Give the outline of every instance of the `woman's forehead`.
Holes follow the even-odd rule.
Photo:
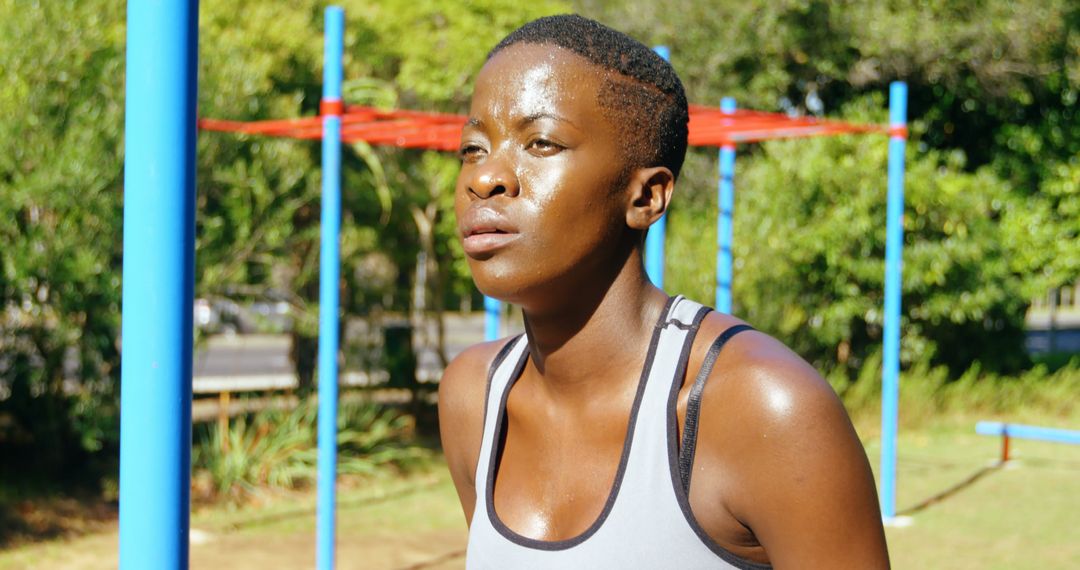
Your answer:
[[[501,50],[486,63],[477,78],[470,115],[475,119],[481,116],[525,117],[543,114],[563,115],[567,114],[596,113],[598,91],[606,71],[571,51],[555,46],[540,44],[519,44]]]

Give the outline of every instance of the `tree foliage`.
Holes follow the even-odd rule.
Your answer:
[[[208,294],[270,288],[289,292],[295,308],[294,357],[303,387],[312,386],[318,308],[319,226],[319,153],[318,144],[204,134],[199,141],[199,291]],[[445,306],[448,297],[471,297],[472,290],[448,217],[455,167],[453,157],[392,149],[376,149],[361,143],[347,148],[344,156],[342,257],[343,307],[349,314],[367,313],[378,307],[401,310],[411,307],[410,291],[418,259],[426,259],[429,291],[436,299],[427,308]],[[555,3],[534,3],[525,8],[503,0],[448,6],[439,2],[385,2],[345,2],[345,95],[346,103],[464,111],[473,75],[487,53],[484,48],[523,22],[558,9]],[[202,14],[200,111],[203,115],[248,120],[317,114],[321,83],[322,11],[326,3],[310,1],[291,4],[246,1],[239,16],[235,4],[207,3]]]
[[[687,3],[676,10],[656,1],[577,0],[577,9],[652,44],[668,44],[692,101],[709,104],[731,94],[743,107],[883,122],[887,82],[903,78],[911,87],[904,351],[905,362],[930,356],[959,370],[975,359],[1003,369],[1023,361],[1019,334],[1027,299],[1080,276],[1080,132],[1075,109],[1080,78],[1080,7],[1067,0],[975,0],[916,3],[715,0]],[[24,442],[55,467],[115,443],[122,232],[122,148],[125,15],[121,4],[104,0],[0,1],[0,227],[0,442]],[[849,137],[741,147],[737,177],[736,298],[738,311],[820,364],[855,368],[875,352],[880,334],[885,146],[881,138]],[[198,140],[196,289],[199,295],[243,296],[272,289],[288,297],[295,309],[294,352],[303,382],[311,386],[316,338],[320,166],[318,143],[205,133]],[[354,145],[344,154],[343,312],[358,315],[379,306],[405,312],[416,301],[409,293],[419,273],[427,273],[425,309],[453,306],[474,295],[450,215],[456,163],[452,156]],[[537,16],[570,10],[564,2],[346,0],[346,102],[461,112],[488,49],[514,27]],[[310,116],[319,112],[324,0],[202,0],[200,10],[200,116],[241,120]],[[714,270],[715,152],[695,150],[688,160],[670,219],[669,289],[711,301]]]
[[[5,414],[0,442],[21,441],[41,451],[55,469],[78,448],[92,450],[115,443],[122,234],[122,152],[125,15],[121,4],[99,0],[32,2],[0,1],[0,71],[7,80],[0,87],[0,240],[0,414]],[[197,140],[196,293],[202,296],[253,296],[270,290],[287,297],[295,308],[294,355],[303,386],[312,385],[318,309],[320,174],[318,143],[206,133]],[[352,315],[378,307],[407,310],[419,251],[424,251],[433,274],[430,287],[436,296],[472,296],[468,275],[454,240],[450,196],[456,165],[452,157],[355,145],[344,152],[343,310]],[[346,2],[346,102],[427,109],[465,110],[472,77],[491,43],[524,21],[565,8],[555,1],[519,6],[506,0],[487,0],[456,7],[437,2]],[[244,120],[316,115],[321,91],[324,1],[203,0],[200,7],[199,116]]]
[[[0,1],[0,74],[5,78],[0,87],[0,221],[0,395],[0,414],[9,416],[0,429],[0,440],[16,445],[25,444],[29,454],[24,458],[11,451],[11,465],[56,469],[76,466],[85,457],[81,450],[93,450],[115,443],[114,417],[119,360],[118,351],[120,289],[123,80],[123,28],[117,24],[124,14],[112,4],[71,1],[25,3]],[[76,393],[69,388],[73,381],[83,388]]]
[[[909,83],[912,138],[908,153],[904,302],[904,361],[931,357],[959,371],[978,359],[991,368],[1012,369],[1024,363],[1021,329],[1028,299],[1080,277],[1080,234],[1076,213],[1080,120],[1074,115],[1080,71],[1080,10],[1074,2],[1051,0],[899,3],[802,1],[762,2],[702,1],[672,11],[655,2],[580,0],[577,6],[648,43],[668,45],[692,101],[715,105],[722,96],[735,96],[742,107],[791,113],[840,116],[857,121],[886,122],[884,94],[891,80]],[[880,343],[885,197],[885,143],[881,138],[846,139],[810,140],[741,147],[736,176],[735,299],[737,312],[786,341],[823,367],[852,366],[870,356]],[[672,212],[668,266],[673,290],[712,300],[715,251],[715,153],[698,151],[690,155]]]

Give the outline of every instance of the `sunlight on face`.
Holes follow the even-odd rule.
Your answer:
[[[551,63],[547,62],[527,70],[523,75],[520,88],[514,106],[511,110],[512,115],[521,116],[527,116],[554,112],[554,101],[558,93],[556,82],[555,71]]]

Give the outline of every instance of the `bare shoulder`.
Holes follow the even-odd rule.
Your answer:
[[[760,481],[763,467],[771,467],[772,461],[789,462],[800,459],[800,466],[790,466],[788,471],[821,459],[800,457],[806,450],[813,450],[815,454],[841,446],[849,453],[857,453],[865,464],[865,456],[848,416],[835,392],[813,367],[778,340],[762,332],[750,330],[731,337],[721,351],[706,381],[702,399],[700,417],[699,453],[716,452],[725,462],[728,477],[736,475],[750,482]],[[730,316],[713,313],[703,322],[692,351],[688,369],[696,375],[711,344],[724,331],[743,322]]]
[[[747,530],[774,566],[882,568],[888,563],[873,477],[863,447],[838,396],[812,366],[776,339],[755,330],[733,336],[722,350],[708,378],[702,400],[698,446],[699,460],[694,462],[695,484],[702,480],[700,492],[690,494],[698,518],[713,520],[713,528],[722,534],[725,516]],[[695,374],[713,340],[723,331],[741,322],[727,315],[712,314],[703,323],[693,351],[689,369]],[[725,483],[711,483],[701,470],[720,472]],[[717,507],[696,507],[704,501]]]
[[[509,338],[474,345],[456,356],[447,366],[440,381],[438,401],[440,436],[444,453],[467,520],[470,518],[475,500],[474,494],[475,470],[481,446],[484,409],[490,368],[501,351],[510,342]]]
[[[824,415],[850,424],[841,404],[834,391],[813,367],[781,342],[762,332],[751,330],[732,337],[723,348],[706,384],[706,393],[723,392],[724,399],[733,398],[751,414],[746,419],[753,419],[757,423],[778,428],[793,426]],[[690,370],[698,370],[710,345],[722,332],[743,322],[731,316],[712,313],[703,322],[691,356]],[[715,404],[719,398],[711,398]]]
[[[479,403],[479,414],[483,411],[483,397],[486,391],[489,370],[497,355],[509,341],[508,338],[482,343],[469,347],[452,359],[444,371],[439,386],[439,415],[447,414],[456,415],[461,414],[472,415]]]

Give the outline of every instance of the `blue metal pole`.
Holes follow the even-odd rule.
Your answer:
[[[666,212],[649,229],[646,236],[645,251],[645,268],[650,281],[659,288],[663,289],[664,285],[665,253],[666,225]],[[666,46],[655,46],[653,50],[666,61],[670,61],[670,48]]]
[[[318,361],[318,440],[317,569],[331,570],[335,564],[336,483],[339,326],[340,235],[341,215],[341,98],[344,21],[344,13],[340,7],[327,7],[325,14],[324,77],[322,108],[323,126],[322,153],[322,188],[319,321],[320,329]]]
[[[735,155],[736,149],[734,143],[722,144],[719,154],[718,215],[717,226],[718,235],[717,272],[715,299],[716,309],[723,313],[730,313],[732,309],[732,283],[733,279],[732,258],[734,190]],[[721,100],[720,110],[725,114],[733,114],[737,108],[734,98],[726,97]]]
[[[180,569],[188,568],[192,375],[192,316],[193,312],[197,34],[198,2],[187,0],[162,0],[155,2],[128,2],[127,22],[123,247],[120,489],[119,520],[119,568],[129,570],[145,568]]]
[[[904,213],[904,158],[906,142],[907,116],[907,85],[902,82],[893,82],[890,86],[890,135],[888,161],[888,187],[887,208],[883,358],[882,383],[882,434],[880,499],[883,519],[889,521],[896,517],[896,443],[898,423],[899,371],[902,276],[903,219]]]
[[[1013,438],[1028,439],[1050,442],[1076,445],[1080,445],[1080,431],[1055,428],[1050,428],[1020,424],[1010,424],[998,422],[981,421],[976,424],[976,433],[983,435],[1006,435]]]
[[[500,319],[502,311],[502,303],[498,300],[484,295],[485,323],[484,341],[491,341],[500,338]]]

